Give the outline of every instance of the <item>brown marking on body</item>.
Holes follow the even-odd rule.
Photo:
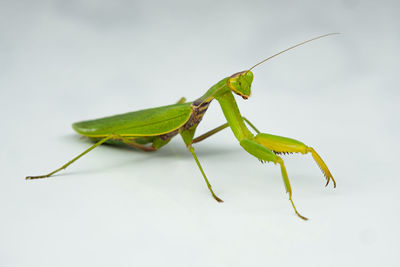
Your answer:
[[[163,141],[164,141],[168,140],[172,138],[179,133],[179,129],[175,129],[177,130],[174,130],[170,132],[159,136]]]
[[[212,100],[207,101],[203,102],[199,99],[198,99],[191,104],[192,109],[192,113],[190,117],[186,123],[182,126],[181,127],[170,132],[159,136],[163,141],[169,140],[170,139],[177,135],[180,131],[187,130],[188,130],[199,123],[200,123]]]
[[[230,78],[234,78],[238,77],[242,74],[246,73],[248,70],[244,70],[246,71],[241,71],[234,74],[230,76]]]
[[[182,126],[182,129],[187,130],[198,124],[202,119],[202,118],[207,110],[212,100],[209,101],[200,103],[196,105],[196,101],[192,103],[192,107],[193,111],[189,119],[186,123],[186,124]]]
[[[152,145],[143,145],[135,141],[135,138],[128,138],[120,136],[116,136],[115,138],[111,138],[110,140],[114,140],[119,141],[129,146],[140,149],[140,150],[148,152],[156,151],[157,149]]]

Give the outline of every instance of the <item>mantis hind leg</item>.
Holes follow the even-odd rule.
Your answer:
[[[137,138],[132,138],[120,136],[117,136],[118,139],[110,139],[113,140],[117,140],[128,146],[130,146],[141,150],[147,152],[152,152],[157,150],[159,148],[156,148],[153,144],[149,145],[147,145],[141,144]],[[146,143],[152,142],[152,140],[145,140],[145,144]]]
[[[98,146],[102,144],[107,141],[113,137],[114,136],[110,135],[103,138],[99,141],[80,154],[65,164],[59,168],[45,175],[33,176],[27,176],[26,178],[27,180],[36,179],[45,178],[49,177],[58,172],[66,168],[74,162]]]
[[[273,162],[280,165],[282,177],[285,185],[286,190],[289,195],[289,199],[296,214],[303,220],[307,220],[307,218],[301,215],[297,210],[292,199],[292,191],[290,183],[284,163],[281,157],[278,156],[266,147],[254,140],[246,139],[242,139],[240,144],[246,151],[257,158],[261,161]]]
[[[301,142],[294,139],[264,133],[260,133],[256,136],[255,141],[268,148],[277,154],[286,153],[301,153],[303,154],[310,153],[317,164],[323,173],[327,181],[326,186],[329,182],[331,179],[335,188],[336,187],[336,183],[330,171],[325,163],[319,155],[313,148],[308,146]]]

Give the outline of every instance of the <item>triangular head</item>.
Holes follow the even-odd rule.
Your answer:
[[[251,85],[254,77],[252,72],[248,70],[246,70],[234,74],[230,76],[227,82],[228,87],[236,94],[240,96],[244,99],[247,99],[251,94]]]

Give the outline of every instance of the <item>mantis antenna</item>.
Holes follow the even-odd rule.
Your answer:
[[[326,37],[332,35],[339,34],[341,33],[328,33],[330,34],[326,34],[318,36],[308,40],[302,42],[290,47],[275,54],[259,62],[250,68],[248,71],[250,71],[257,66],[267,61],[268,60],[273,58],[279,55],[292,49],[307,43],[321,38]]]

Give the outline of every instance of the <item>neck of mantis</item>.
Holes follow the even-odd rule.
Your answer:
[[[227,85],[227,81],[229,77],[223,79],[219,82],[213,86],[202,96],[193,102],[195,105],[199,105],[204,102],[213,100],[215,98],[219,103],[222,109],[226,119],[235,136],[239,141],[239,142],[245,138],[250,139],[254,139],[254,136],[246,126],[240,112],[231,90]]]
[[[195,105],[199,105],[202,103],[207,102],[213,100],[217,96],[231,90],[226,86],[229,77],[223,79],[216,84],[211,87],[206,93],[192,103],[195,103]]]

